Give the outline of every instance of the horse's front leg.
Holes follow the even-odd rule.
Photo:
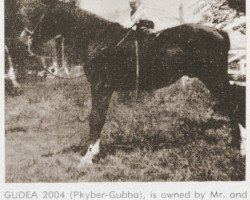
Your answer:
[[[56,60],[58,67],[58,68],[62,68],[62,39],[63,38],[59,37],[55,39],[56,56]]]
[[[63,70],[63,72],[67,75],[69,75],[69,68],[71,63],[68,62],[68,59],[69,55],[66,55],[67,52],[65,48],[65,40],[62,36],[55,39],[56,56],[57,60],[56,60],[58,67],[60,71]]]
[[[85,155],[84,156],[81,160],[79,167],[85,166],[87,164],[92,164],[93,158],[99,153],[100,149],[99,150],[100,144],[100,135],[106,119],[107,109],[108,111],[109,104],[113,91],[109,89],[103,87],[98,89],[93,88],[91,89],[92,99],[92,108],[89,120],[90,128],[90,144]]]

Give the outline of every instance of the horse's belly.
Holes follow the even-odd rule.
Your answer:
[[[162,88],[168,86],[173,83],[175,82],[183,76],[183,72],[178,67],[174,65],[170,65],[166,66],[166,65],[161,66],[149,65],[143,64],[145,65],[139,65],[138,70],[136,65],[131,68],[126,70],[122,70],[123,73],[120,73],[114,74],[113,79],[113,85],[115,90],[133,90],[137,88],[141,90],[152,90]]]
[[[182,48],[174,46],[173,48],[167,48],[163,50],[159,51],[160,50],[140,49],[139,54],[138,61],[134,52],[130,51],[128,56],[126,55],[127,59],[122,58],[115,61],[120,64],[113,69],[112,75],[113,79],[113,85],[116,90],[132,90],[137,88],[137,87],[141,90],[148,90],[157,89],[168,86],[176,81],[184,75],[184,71],[188,64]]]

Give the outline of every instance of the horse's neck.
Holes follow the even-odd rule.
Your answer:
[[[94,16],[91,16],[88,28],[88,37],[87,35],[88,44],[87,46],[89,54],[92,57],[100,52],[105,49],[110,49],[115,46],[118,42],[120,40],[121,40],[124,34],[124,29],[119,24],[110,22],[107,21]]]
[[[69,17],[71,17],[74,23],[70,24],[69,30],[65,29],[62,24],[62,29],[69,34],[65,35],[67,40],[72,42],[72,44],[77,48],[81,48],[87,49],[89,55],[92,56],[96,54],[100,51],[104,49],[109,48],[113,46],[120,40],[121,40],[126,31],[119,24],[110,22],[88,12],[79,10],[77,7],[75,11],[69,11]]]
[[[121,39],[124,32],[124,29],[119,25],[115,23],[109,22],[108,21],[97,18],[98,19],[92,19],[92,23],[90,34],[89,36],[90,40],[90,44],[95,44],[98,46],[108,47],[113,45],[118,42],[116,41]]]

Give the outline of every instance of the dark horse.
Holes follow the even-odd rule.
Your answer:
[[[57,35],[62,35],[68,43],[72,43],[73,48],[81,63],[84,63],[84,68],[87,78],[91,85],[92,104],[92,108],[90,116],[90,144],[86,154],[81,161],[81,164],[92,163],[93,156],[99,152],[100,134],[104,124],[112,93],[118,90],[132,90],[136,88],[136,71],[135,40],[137,37],[139,45],[139,59],[140,63],[139,84],[139,90],[154,90],[168,86],[176,81],[185,75],[199,78],[219,101],[218,108],[230,118],[231,129],[232,133],[232,146],[239,149],[241,144],[240,132],[235,112],[236,108],[227,72],[228,66],[228,52],[230,48],[230,43],[228,35],[223,31],[208,27],[195,24],[187,24],[164,30],[158,36],[146,35],[122,27],[121,25],[107,21],[95,15],[71,5],[67,3],[63,3],[56,0],[46,0],[46,11],[38,23],[38,28],[32,35],[31,49],[35,54],[43,43],[53,38]]]

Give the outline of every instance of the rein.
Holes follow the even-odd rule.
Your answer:
[[[32,31],[25,27],[24,30],[28,32],[31,36],[35,34],[39,27],[42,21],[48,12],[49,10],[48,6],[45,5],[40,3],[42,5],[47,9],[45,11],[35,26],[33,31]]]
[[[106,48],[105,49],[105,45],[104,45],[107,40],[108,40],[109,36],[106,36],[96,47],[95,49],[94,47],[94,51],[98,51],[96,50],[100,49],[100,52],[104,52],[103,51],[108,49],[111,50],[112,50],[120,46],[127,38],[133,29],[132,28],[137,24],[135,24],[129,28],[127,29],[129,29],[124,36],[125,37],[121,37],[123,38],[118,41],[120,42],[117,42],[114,46]],[[99,54],[97,53],[95,54],[93,55],[95,56],[91,56],[92,58],[91,57],[90,61],[94,59],[98,56],[102,54],[100,53]]]

